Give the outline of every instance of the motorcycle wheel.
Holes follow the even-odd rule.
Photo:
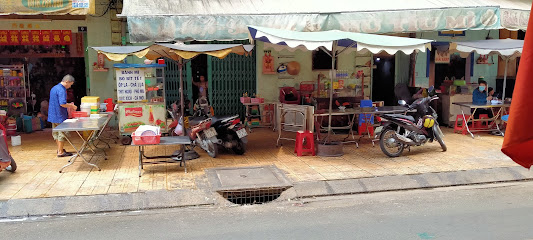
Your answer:
[[[210,157],[215,158],[218,154],[218,149],[217,145],[212,142],[213,141],[207,140],[203,140],[207,142],[205,142],[206,149],[204,149]]]
[[[15,160],[12,160],[10,166],[9,165],[6,169],[6,171],[12,172],[15,172],[17,168],[17,166]]]
[[[380,147],[383,153],[389,157],[399,157],[402,153],[404,149],[404,144],[400,143],[395,137],[396,132],[394,130],[390,129],[386,129],[381,133],[380,138]],[[396,149],[395,151],[390,149]]]
[[[237,145],[232,148],[233,152],[238,155],[243,155],[246,151],[246,144],[242,141],[240,140],[241,139],[237,140]]]
[[[434,135],[436,139],[439,143],[443,151],[443,152],[447,151],[447,147],[443,139],[443,134],[439,126],[438,125],[434,125],[433,128]]]

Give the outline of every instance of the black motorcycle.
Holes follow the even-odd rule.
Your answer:
[[[436,120],[438,116],[434,109],[429,105],[432,101],[439,98],[435,96],[430,97],[420,98],[416,100],[409,106],[404,100],[400,100],[399,104],[408,108],[408,115],[398,114],[386,114],[382,116],[382,125],[375,130],[380,134],[379,140],[381,149],[388,157],[396,157],[400,156],[406,147],[415,146],[420,146],[428,142],[438,141],[443,151],[448,150],[443,139],[443,134]]]
[[[228,150],[232,150],[235,154],[242,155],[246,152],[247,136],[248,134],[244,126],[241,122],[238,114],[226,116],[211,116],[210,111],[211,108],[208,104],[206,98],[199,98],[194,106],[195,114],[188,119],[191,126],[194,123],[202,121],[206,119],[210,119],[210,125],[207,129],[203,130],[207,139],[211,142]],[[205,149],[207,148],[201,147],[208,152],[211,157],[216,157],[218,154],[218,148],[212,149],[212,147]],[[198,144],[202,146],[204,145]]]

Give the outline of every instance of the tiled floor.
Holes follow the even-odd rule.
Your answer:
[[[55,157],[55,146],[49,130],[22,135],[22,146],[10,147],[13,157],[17,160],[18,168],[17,173],[0,172],[0,200],[15,198],[29,198],[135,192],[160,189],[176,189],[195,188],[207,184],[204,175],[204,169],[215,167],[230,167],[274,164],[285,172],[292,181],[314,181],[335,179],[360,178],[380,176],[463,170],[512,166],[517,165],[500,151],[503,138],[482,133],[475,140],[468,136],[451,133],[450,129],[444,129],[448,152],[442,152],[438,143],[430,143],[420,147],[413,147],[410,152],[405,151],[403,156],[396,158],[388,158],[381,151],[378,145],[373,147],[368,139],[362,140],[358,149],[354,144],[344,145],[345,156],[332,158],[312,156],[297,157],[294,153],[294,142],[283,141],[283,147],[275,147],[277,134],[265,129],[254,129],[249,138],[248,151],[243,157],[225,152],[215,159],[209,157],[201,149],[197,149],[202,158],[188,162],[189,172],[185,173],[177,164],[148,165],[144,167],[143,177],[138,178],[138,156],[137,148],[114,145],[108,151],[109,159],[105,160],[101,157],[96,157],[91,161],[101,166],[102,172],[77,161],[62,173],[58,172],[68,159]],[[149,154],[169,154],[174,151],[174,147],[149,147]],[[67,150],[73,150],[68,145]]]

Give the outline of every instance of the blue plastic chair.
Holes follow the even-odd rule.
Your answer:
[[[505,122],[507,122],[509,117],[509,115],[505,115],[500,118]]]
[[[369,122],[372,124],[374,124],[374,119],[372,115],[373,114],[360,114],[359,117],[359,126],[360,126],[364,123]],[[373,105],[372,100],[361,100],[360,105],[360,107],[373,107]]]

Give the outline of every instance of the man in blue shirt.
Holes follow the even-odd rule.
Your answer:
[[[492,96],[487,96],[487,85],[486,81],[482,80],[478,80],[479,87],[474,90],[472,100],[473,104],[480,105],[488,104],[487,103],[488,101],[492,100]],[[475,112],[474,115],[474,119],[478,119],[480,114],[488,114],[490,119],[494,116],[493,115],[491,111],[487,109],[478,108]],[[473,113],[474,109],[472,109]]]
[[[67,91],[74,83],[74,78],[70,75],[65,75],[61,82],[52,88],[50,92],[50,98],[48,112],[48,121],[52,123],[53,129],[68,118],[68,108],[75,110],[78,108],[72,103],[67,103]],[[66,133],[62,132],[53,132],[52,135],[57,144],[58,149],[57,152],[57,156],[60,157],[72,156],[72,153],[69,153],[64,150],[64,142],[66,139]]]

